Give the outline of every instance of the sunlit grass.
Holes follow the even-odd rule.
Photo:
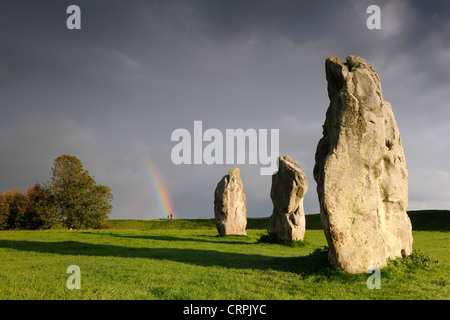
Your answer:
[[[381,289],[369,290],[366,285],[368,274],[349,275],[327,266],[323,248],[327,244],[322,230],[306,230],[306,246],[292,247],[280,244],[257,243],[263,230],[248,230],[248,236],[233,236],[219,237],[216,230],[140,230],[58,231],[26,231],[0,232],[0,299],[7,299],[326,299],[449,299],[448,287],[450,266],[449,245],[449,232],[429,231],[414,231],[414,249],[419,249],[427,258],[440,261],[426,268],[389,265],[381,274]],[[66,283],[68,276],[66,270],[69,265],[78,265],[81,270],[81,289],[68,290]]]

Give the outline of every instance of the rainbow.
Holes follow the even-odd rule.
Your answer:
[[[146,174],[147,182],[154,204],[159,214],[160,218],[168,218],[170,214],[172,218],[176,218],[175,212],[172,207],[168,191],[162,178],[157,168],[148,156],[144,161],[145,170]]]

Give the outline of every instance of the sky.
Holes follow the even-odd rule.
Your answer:
[[[226,129],[279,129],[279,154],[291,156],[305,172],[309,187],[304,202],[305,214],[319,213],[319,207],[315,181],[312,174],[315,152],[329,103],[324,68],[326,56],[335,56],[343,60],[350,55],[357,55],[369,62],[380,76],[384,99],[391,103],[401,135],[409,174],[409,210],[450,208],[450,3],[446,1],[380,1],[220,0],[100,1],[7,1],[0,3],[0,191],[15,189],[25,191],[31,184],[49,182],[54,159],[63,154],[77,156],[97,183],[109,186],[114,197],[111,219],[161,219],[169,210],[175,218],[214,218],[214,191],[218,182],[231,169],[239,166],[247,200],[247,217],[266,217],[271,215],[273,207],[270,197],[271,175],[260,175],[261,164],[173,164],[171,152],[178,142],[170,140],[174,130],[184,128],[194,135],[194,121],[202,121],[203,130],[216,129],[225,135]],[[72,4],[79,5],[82,29],[67,29],[66,21],[72,15],[65,10]],[[381,29],[368,29],[366,22],[371,15],[365,12],[372,3],[380,7]]]

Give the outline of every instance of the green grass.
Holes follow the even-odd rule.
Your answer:
[[[112,219],[107,221],[117,230],[139,230],[143,231],[148,230],[216,230],[216,227],[214,219],[175,219],[171,220],[165,219],[143,220]],[[269,218],[247,218],[247,225],[246,229],[267,229],[269,225]]]
[[[212,220],[164,220],[148,221],[114,220],[115,230],[81,231],[52,230],[44,231],[0,231],[0,299],[269,299],[285,300],[292,299],[449,299],[450,243],[448,230],[443,230],[449,215],[431,213],[427,218],[413,218],[414,254],[411,258],[393,262],[381,272],[381,289],[369,290],[366,285],[368,274],[350,275],[328,265],[324,248],[326,241],[322,230],[307,229],[305,245],[292,247],[281,244],[258,243],[258,239],[266,230],[267,219],[256,219],[255,225],[259,228],[247,230],[248,236],[218,236]],[[81,270],[81,290],[69,290],[65,284],[70,275],[65,272],[69,265],[78,265]],[[428,230],[418,230],[414,220],[441,219],[427,224]]]
[[[185,230],[216,230],[214,219],[178,219],[170,220],[166,219],[144,220],[111,219],[107,221],[118,230]],[[408,214],[412,222],[413,230],[425,230],[450,231],[450,218],[449,220],[450,211],[446,210],[424,210],[422,211],[409,211]],[[269,217],[263,218],[247,218],[247,229],[267,230],[269,226]],[[322,230],[319,214],[307,214],[305,217],[307,230]]]

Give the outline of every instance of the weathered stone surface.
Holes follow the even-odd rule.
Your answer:
[[[303,206],[303,200],[306,193],[308,184],[306,176],[302,169],[288,156],[278,158],[278,171],[272,177],[271,197],[273,204],[273,212],[270,218],[270,233],[279,239],[284,240],[288,240],[303,241],[305,233],[305,218]]]
[[[215,214],[215,222],[220,235],[228,235],[232,234],[239,235],[246,235],[245,229],[247,224],[246,211],[247,208],[246,203],[246,197],[243,191],[243,184],[240,176],[240,172],[238,168],[235,168],[225,175],[217,185],[215,192],[214,208]]]
[[[408,203],[408,173],[399,131],[390,104],[383,100],[379,77],[371,66],[364,60],[356,56],[349,56],[344,64],[336,57],[326,57],[326,73],[330,103],[323,128],[323,136],[317,146],[314,172],[320,204],[320,214],[329,248],[329,259],[332,264],[352,273],[366,272],[369,266],[375,265],[381,268],[387,264],[387,260],[412,254],[412,225],[406,211]]]

